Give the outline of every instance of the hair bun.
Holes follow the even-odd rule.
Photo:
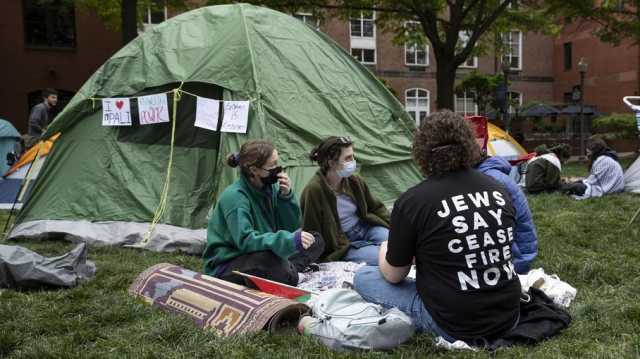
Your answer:
[[[227,158],[227,165],[228,165],[233,168],[239,167],[238,166],[240,161],[239,160],[239,154],[237,153],[231,153]]]

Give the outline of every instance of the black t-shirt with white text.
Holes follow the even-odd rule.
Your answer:
[[[511,261],[511,244],[514,235],[515,211],[507,192],[496,180],[474,170],[469,169],[429,178],[406,192],[395,202],[391,217],[391,223],[386,260],[393,266],[401,267],[409,265],[415,256],[416,262],[416,286],[424,305],[440,328],[456,339],[469,340],[476,338],[494,338],[503,334],[514,326],[519,316],[520,283]]]

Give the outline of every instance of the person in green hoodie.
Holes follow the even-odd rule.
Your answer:
[[[265,140],[252,140],[243,144],[239,153],[231,154],[226,161],[230,167],[240,167],[240,178],[224,190],[210,216],[207,231],[207,243],[203,255],[205,273],[237,284],[247,284],[244,278],[233,273],[237,271],[265,278],[290,285],[298,285],[298,273],[303,271],[323,253],[325,243],[320,236],[300,229],[301,212],[296,197],[291,189],[291,182],[281,166],[278,166],[278,153],[273,144]]]
[[[389,212],[382,202],[373,196],[364,180],[355,174],[356,162],[351,138],[332,136],[321,143],[311,152],[310,159],[319,164],[320,168],[304,189],[301,196],[301,203],[303,214],[303,230],[320,232],[325,242],[325,249],[321,259],[325,261],[343,261],[363,262],[369,265],[377,265],[379,246],[388,239],[390,220]]]

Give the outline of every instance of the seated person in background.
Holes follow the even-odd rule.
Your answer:
[[[322,239],[300,229],[300,209],[296,197],[291,190],[290,180],[278,163],[278,153],[271,142],[263,140],[252,140],[243,144],[239,153],[229,155],[227,162],[230,167],[240,167],[240,178],[224,190],[210,216],[207,231],[207,243],[203,255],[205,273],[234,283],[245,284],[244,278],[231,272],[238,271],[262,277],[290,285],[296,285],[298,281],[298,273],[303,271],[308,265],[320,257],[325,248]]]
[[[388,241],[381,246],[379,261],[380,267],[366,266],[357,271],[354,280],[355,290],[366,300],[388,307],[397,307],[411,317],[419,331],[432,333],[449,341],[499,338],[518,323],[521,287],[511,260],[511,243],[514,239],[515,211],[509,194],[498,181],[473,169],[480,158],[480,149],[475,142],[470,125],[459,115],[446,110],[430,115],[414,137],[413,157],[427,179],[406,192],[396,201],[391,216],[391,228]],[[405,279],[414,260],[416,265],[416,281]]]
[[[329,137],[312,150],[310,159],[319,164],[320,168],[304,189],[301,196],[301,204],[303,215],[303,230],[319,232],[325,241],[325,250],[321,260],[364,262],[371,265],[377,265],[379,245],[388,239],[389,212],[382,202],[375,198],[362,178],[354,174],[356,167],[353,144],[348,137]]]
[[[562,165],[569,159],[571,154],[569,145],[565,144],[558,144],[549,148],[545,145],[541,145],[535,148],[536,157],[528,161],[525,177],[525,187],[528,193],[535,194],[545,192],[552,192],[560,189],[561,185],[561,173]]]
[[[475,169],[486,175],[490,176],[504,186],[511,200],[515,209],[515,227],[514,240],[511,245],[512,257],[512,261],[518,274],[526,274],[530,269],[531,264],[537,255],[537,234],[527,199],[521,188],[516,183],[509,175],[512,168],[508,161],[503,158],[498,156],[488,157],[486,154],[486,147],[482,147],[480,161],[475,165]],[[481,142],[476,138],[477,142],[480,146]],[[476,136],[481,136],[479,135],[476,130]]]
[[[602,138],[592,138],[587,145],[587,154],[589,161],[589,175],[586,179],[565,185],[561,188],[567,193],[573,195],[574,198],[578,200],[596,197],[600,197],[607,194],[618,193],[624,191],[624,183],[623,170],[618,161],[618,157],[615,151],[610,148]]]

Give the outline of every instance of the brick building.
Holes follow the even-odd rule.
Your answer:
[[[640,47],[629,41],[624,41],[617,47],[601,42],[592,35],[594,25],[586,24],[579,25],[573,24],[564,27],[561,34],[553,40],[553,61],[554,93],[553,98],[555,102],[570,102],[572,88],[580,84],[578,63],[582,57],[589,64],[585,76],[585,103],[594,105],[601,111],[606,113],[615,112],[625,113],[630,111],[622,102],[623,96],[640,95]]]
[[[41,88],[52,87],[61,90],[63,103],[71,97],[100,65],[121,47],[121,35],[107,29],[94,14],[70,6],[64,7],[61,0],[56,0],[46,7],[36,6],[36,0],[8,0],[0,2],[0,43],[8,54],[0,57],[0,67],[4,81],[0,88],[0,117],[12,121],[20,131],[25,131],[29,108],[39,101],[39,92]],[[347,21],[336,18],[327,18],[321,23],[308,14],[295,14],[298,18],[326,33],[389,85],[412,116],[418,120],[434,110],[436,97],[435,60],[428,46],[419,49],[393,44],[393,34],[381,33],[375,26],[373,14],[365,14]],[[572,42],[574,59],[580,56],[591,57],[588,53],[596,45],[605,47],[585,31],[578,35],[567,30],[557,39],[531,33],[511,32],[505,37],[511,49],[504,59],[511,64],[511,96],[522,104],[533,101],[561,102],[566,91],[576,81],[577,71],[563,70],[563,43]],[[611,51],[599,53],[600,57],[593,56],[592,70],[587,77],[587,99],[607,111],[618,98],[610,93],[596,95],[589,87],[605,85],[615,87],[616,81],[625,81],[625,88],[615,88],[621,92],[637,85],[638,53],[636,46],[635,50],[624,50],[635,54],[632,61],[625,61],[624,65],[616,63],[617,76],[598,76],[596,72],[610,64]],[[458,78],[463,78],[465,74],[475,69],[491,75],[500,69],[500,59],[490,55],[471,59],[458,70]],[[470,114],[478,112],[472,94],[455,98],[455,111]],[[166,19],[171,13],[166,10],[157,12],[148,11],[144,14],[145,28]]]

